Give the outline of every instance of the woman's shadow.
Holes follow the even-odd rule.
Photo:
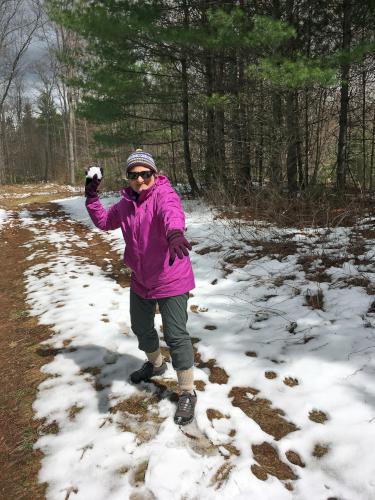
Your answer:
[[[125,382],[131,384],[130,379],[130,374],[135,370],[140,367],[142,361],[138,358],[132,355],[115,352],[101,346],[87,344],[89,345],[82,345],[59,348],[53,348],[45,346],[39,347],[36,352],[41,356],[46,357],[55,356],[60,354],[67,358],[72,360],[80,369],[79,373],[83,375],[87,374],[87,379],[91,381],[97,393],[98,401],[98,409],[100,413],[106,413],[110,410],[109,399],[111,391],[111,387],[114,381]],[[142,384],[142,387],[147,387],[147,385]]]

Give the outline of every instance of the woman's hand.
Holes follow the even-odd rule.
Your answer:
[[[101,182],[103,175],[103,167],[90,166],[86,173],[85,192],[85,196],[88,198],[94,198],[98,196],[97,190]]]
[[[192,248],[191,244],[186,240],[183,234],[182,230],[175,229],[177,230],[172,230],[168,232],[167,237],[169,248],[170,256],[169,265],[172,265],[174,262],[177,255],[180,260],[185,256],[189,256],[189,252]]]

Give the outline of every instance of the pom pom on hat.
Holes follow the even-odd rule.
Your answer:
[[[148,168],[157,174],[157,168],[155,164],[154,160],[151,154],[146,152],[141,149],[136,149],[136,151],[130,154],[127,160],[126,173],[133,167],[138,166],[143,166]]]

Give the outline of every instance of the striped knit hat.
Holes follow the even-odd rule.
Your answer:
[[[157,174],[157,168],[155,164],[154,160],[151,154],[146,152],[141,149],[137,149],[136,151],[130,154],[127,160],[126,173],[133,167],[138,166],[143,166],[148,168]]]

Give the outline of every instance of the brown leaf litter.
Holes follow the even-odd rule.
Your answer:
[[[264,442],[259,445],[252,445],[252,451],[255,459],[259,465],[255,464],[251,465],[251,470],[256,477],[261,480],[266,480],[269,474],[277,478],[282,481],[289,480],[296,480],[298,477],[289,466],[280,459],[277,451],[270,443]]]
[[[211,485],[217,490],[221,488],[224,483],[228,480],[230,473],[232,470],[234,466],[230,463],[226,462],[226,463],[222,464],[217,470],[211,480]]]
[[[222,250],[222,245],[218,244],[219,245],[208,246],[204,247],[199,250],[195,250],[195,254],[196,253],[200,255],[205,255],[212,252],[218,252]]]
[[[218,419],[229,418],[229,417],[224,415],[218,410],[211,408],[210,408],[206,410],[207,418],[211,421],[214,419]]]
[[[320,410],[319,410],[314,409],[309,412],[309,419],[314,422],[322,424],[328,420],[327,414]]]
[[[290,433],[298,430],[297,426],[283,418],[285,414],[282,409],[273,408],[271,401],[263,398],[255,397],[259,392],[258,390],[251,387],[233,387],[229,393],[229,397],[233,398],[232,402],[233,406],[238,407],[250,418],[254,420],[261,428],[265,432],[278,440]],[[252,395],[252,397],[248,397],[248,394]]]
[[[119,402],[110,409],[111,414],[115,415],[119,414],[120,418],[116,421],[119,427],[123,432],[130,432],[134,434],[139,442],[143,443],[149,441],[155,437],[159,429],[160,425],[165,419],[159,416],[157,404],[160,400],[156,394],[143,394],[134,394],[126,399]]]
[[[257,353],[254,351],[246,351],[245,354],[246,356],[251,357],[257,357]]]
[[[313,449],[312,455],[317,458],[321,458],[328,453],[329,449],[329,446],[324,444],[319,444],[319,443],[314,446],[314,451]]]
[[[195,362],[195,366],[198,368],[207,368],[210,370],[209,379],[210,383],[223,384],[227,384],[229,377],[223,368],[216,366],[216,359],[210,359],[206,362],[202,362],[200,353],[195,349],[195,356],[194,354]]]
[[[303,468],[305,467],[305,464],[298,453],[292,450],[290,450],[286,452],[286,457],[291,464],[292,462],[292,464],[300,467]]]
[[[0,264],[0,375],[2,382],[2,389],[0,395],[0,407],[7,410],[0,413],[0,461],[3,465],[0,469],[0,496],[4,498],[32,498],[36,500],[45,499],[45,485],[38,482],[38,475],[42,453],[32,448],[38,436],[38,429],[44,423],[34,420],[32,404],[35,399],[38,385],[48,377],[40,372],[40,368],[47,361],[36,353],[36,346],[54,334],[47,325],[39,325],[36,317],[28,316],[28,307],[25,300],[24,272],[34,263],[26,258],[33,252],[25,246],[34,236],[29,230],[22,227],[18,222],[17,217],[13,215],[13,220],[2,229],[0,244],[1,259]]]
[[[290,387],[295,387],[293,386],[299,385],[298,379],[297,378],[289,377],[285,377],[283,381],[284,384]]]

